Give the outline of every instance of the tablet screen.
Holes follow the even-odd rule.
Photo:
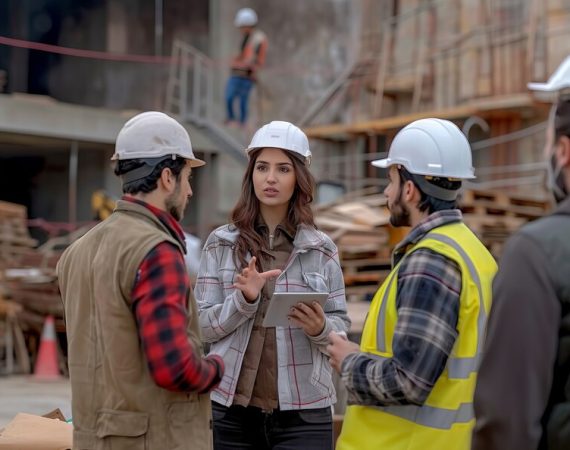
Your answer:
[[[328,298],[329,294],[328,292],[283,292],[281,293],[274,293],[272,297],[265,317],[263,323],[263,327],[271,327],[280,326],[287,327],[291,325],[288,319],[290,309],[300,302],[308,304],[312,304],[316,300],[323,308]]]

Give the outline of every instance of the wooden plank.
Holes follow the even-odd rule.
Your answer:
[[[389,257],[388,258],[382,257],[384,258],[371,258],[355,260],[350,260],[342,261],[341,265],[345,268],[354,268],[362,266],[383,266],[390,267],[391,261]]]
[[[354,202],[336,206],[332,208],[333,211],[352,217],[354,223],[373,226],[374,227],[389,224],[390,213],[386,210],[374,209],[363,203],[358,203]]]
[[[347,233],[338,241],[338,245],[346,246],[367,244],[382,245],[388,242],[389,235],[387,231],[383,229],[379,229],[374,231],[366,233]]]
[[[25,220],[27,219],[27,210],[25,206],[18,204],[4,201],[0,201],[0,218],[9,217],[14,217]]]
[[[12,246],[19,246],[34,247],[37,245],[37,241],[28,237],[18,237],[10,234],[4,233],[0,233],[0,247],[5,247],[9,245]]]
[[[370,226],[352,223],[346,222],[348,221],[322,216],[316,216],[315,219],[315,223],[319,228],[328,229],[340,229],[354,231],[370,231]]]
[[[454,107],[446,107],[385,118],[349,123],[344,123],[314,126],[305,128],[305,132],[309,138],[322,139],[327,139],[337,136],[347,137],[354,134],[363,134],[371,132],[382,133],[400,128],[418,119],[433,117],[451,120],[466,118],[473,115],[480,115],[485,116],[485,112],[509,111],[513,109],[530,108],[533,104],[533,97],[528,93],[509,95],[499,95],[495,93],[491,97],[473,100]]]
[[[344,276],[345,285],[351,285],[359,283],[371,283],[377,285],[381,283],[388,275],[390,271],[370,271],[368,272],[360,272],[356,273],[346,274]]]

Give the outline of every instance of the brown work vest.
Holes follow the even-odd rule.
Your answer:
[[[149,251],[161,242],[168,241],[182,249],[182,245],[149,209],[141,205],[120,200],[113,214],[69,247],[60,259],[57,269],[61,293],[64,304],[68,344],[68,358],[72,392],[72,404],[74,449],[136,449],[155,450],[210,449],[212,445],[211,412],[209,396],[205,394],[171,392],[156,385],[151,377],[139,339],[136,321],[130,303],[130,296],[139,266]],[[194,347],[202,351],[196,304],[190,291],[188,305],[190,320],[187,334]]]

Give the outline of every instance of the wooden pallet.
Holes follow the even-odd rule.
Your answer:
[[[488,201],[479,201],[470,205],[462,205],[461,209],[464,213],[494,216],[518,217],[533,220],[542,217],[547,213],[542,208],[531,206],[503,205]]]
[[[352,300],[362,300],[371,298],[389,274],[391,270],[390,258],[382,257],[384,258],[372,258],[366,259],[344,260],[342,263],[346,297]]]
[[[543,216],[549,212],[552,206],[551,201],[545,199],[525,197],[513,195],[508,195],[503,192],[496,191],[468,190],[463,192],[459,203],[462,210],[466,213],[471,213],[483,215],[496,215],[514,217],[519,217],[529,219],[535,219]]]
[[[501,191],[495,191],[471,189],[462,192],[460,201],[461,205],[470,205],[482,201],[486,201],[505,206],[518,206],[538,208],[546,212],[552,209],[552,201],[544,198],[535,198],[513,194],[507,194]]]
[[[24,206],[8,202],[0,201],[0,266],[5,267],[16,264],[18,264],[19,255],[25,252],[29,249],[37,245],[37,241],[31,238],[27,226],[27,211]]]

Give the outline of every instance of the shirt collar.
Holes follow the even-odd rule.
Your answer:
[[[286,217],[276,228],[277,229],[286,234],[286,235],[292,242],[295,238],[296,232],[296,228],[290,224]],[[266,224],[261,215],[259,215],[257,219],[255,224],[255,228],[260,231],[263,230],[267,232],[268,228]]]
[[[138,204],[145,207],[152,212],[169,231],[174,237],[177,237],[180,242],[185,243],[185,237],[184,232],[179,222],[170,214],[148,203],[130,196],[126,195],[121,199]]]
[[[458,209],[450,209],[435,212],[426,217],[411,230],[404,240],[403,240],[394,248],[394,256],[404,254],[407,250],[409,246],[413,246],[418,242],[429,232],[434,229],[450,223],[462,222],[463,217],[461,211]]]

